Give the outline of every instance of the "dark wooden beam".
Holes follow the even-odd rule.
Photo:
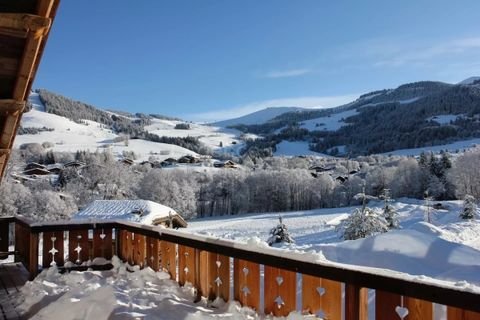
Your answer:
[[[37,2],[38,1],[32,0],[0,0],[0,12],[21,13],[29,13],[33,14],[36,12]]]
[[[26,103],[25,101],[18,101],[11,99],[3,99],[1,100],[0,101],[0,114],[13,114],[18,112],[22,112],[24,110]]]
[[[51,19],[45,16],[39,16],[30,14],[16,13],[0,13],[0,29],[8,29],[25,31],[37,33],[42,34],[40,33],[46,34],[51,26]]]

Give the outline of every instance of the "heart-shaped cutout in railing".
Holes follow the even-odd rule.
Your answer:
[[[276,277],[276,281],[278,285],[278,286],[282,285],[283,281],[284,281],[283,277],[279,276]]]
[[[322,287],[317,287],[316,290],[320,296],[322,296],[326,293],[326,289]]]
[[[406,317],[408,316],[409,312],[407,308],[401,306],[397,306],[395,309],[395,310],[397,314],[402,320]]]

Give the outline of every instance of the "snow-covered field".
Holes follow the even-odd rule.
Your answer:
[[[281,213],[282,219],[296,243],[280,246],[283,255],[289,252],[292,256],[315,257],[326,263],[341,264],[348,267],[407,279],[463,289],[480,293],[480,225],[477,220],[469,221],[460,220],[458,216],[462,203],[458,201],[442,202],[442,209],[432,211],[432,223],[424,222],[425,208],[420,200],[401,199],[393,204],[399,214],[401,229],[364,239],[342,242],[334,228],[356,207],[326,209]],[[191,286],[180,287],[163,272],[155,272],[148,268],[141,270],[136,267],[130,267],[113,258],[114,269],[110,271],[73,272],[63,276],[53,268],[44,271],[32,282],[27,283],[18,296],[18,306],[34,319],[190,319],[275,319],[242,307],[234,301],[196,302],[194,290]],[[251,249],[264,250],[270,229],[277,225],[279,213],[260,213],[237,216],[214,217],[189,221],[189,227],[183,231],[242,242]],[[436,306],[435,319],[445,319],[445,309]],[[287,319],[312,319],[313,317],[294,312]],[[382,203],[377,201],[368,206],[380,208]],[[374,309],[374,300],[370,300],[370,310]]]
[[[480,139],[472,139],[459,141],[448,144],[417,148],[407,149],[401,149],[385,153],[383,154],[386,155],[411,156],[415,156],[419,155],[423,152],[429,152],[438,153],[443,150],[444,151],[452,153],[461,152],[467,149],[471,149],[476,147],[476,146],[480,145]]]
[[[476,221],[465,221],[458,217],[463,202],[459,201],[442,202],[445,209],[433,210],[432,223],[424,222],[425,206],[420,200],[404,199],[393,204],[399,214],[401,229],[392,231],[373,237],[351,241],[342,241],[334,228],[355,208],[338,208],[275,214],[258,214],[241,216],[209,218],[190,221],[187,231],[245,242],[254,237],[267,241],[270,229],[276,226],[280,214],[296,244],[283,245],[289,249],[307,251],[315,251],[322,254],[328,261],[392,270],[416,276],[424,276],[455,283],[465,281],[470,285],[474,285],[480,290],[480,223]],[[383,203],[375,203],[379,210]]]
[[[300,127],[306,129],[310,131],[324,131],[322,130],[331,131],[335,131],[348,124],[343,121],[349,117],[358,114],[358,111],[354,110],[348,110],[343,112],[337,113],[330,116],[317,118],[305,121],[303,121]]]

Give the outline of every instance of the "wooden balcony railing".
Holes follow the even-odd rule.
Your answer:
[[[322,314],[325,319],[342,319],[351,320],[368,319],[368,313],[375,313],[375,319],[389,319],[427,320],[434,319],[434,304],[446,305],[447,320],[480,320],[480,294],[459,289],[452,285],[441,285],[423,280],[408,280],[394,272],[338,264],[325,261],[312,261],[312,255],[269,248],[250,247],[246,244],[205,236],[189,234],[185,232],[120,221],[107,221],[36,223],[17,217],[0,218],[0,252],[6,253],[12,240],[7,237],[9,226],[14,228],[15,259],[22,262],[33,279],[42,268],[49,267],[53,261],[58,266],[64,266],[64,253],[68,252],[69,261],[78,264],[99,256],[108,259],[114,255],[131,264],[168,272],[181,286],[188,282],[196,287],[199,295],[211,299],[219,297],[225,300],[233,298],[242,304],[269,315],[284,316],[295,310],[307,313]],[[375,310],[368,310],[367,292],[375,289]],[[259,279],[263,269],[263,282]],[[301,296],[301,304],[296,301]],[[300,279],[301,287],[296,286]],[[43,260],[40,266],[39,257]],[[41,242],[42,250],[38,250]]]

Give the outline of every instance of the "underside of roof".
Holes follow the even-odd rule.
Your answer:
[[[33,82],[48,36],[60,0],[0,0],[0,181],[3,176],[12,148],[14,140],[31,86]]]

